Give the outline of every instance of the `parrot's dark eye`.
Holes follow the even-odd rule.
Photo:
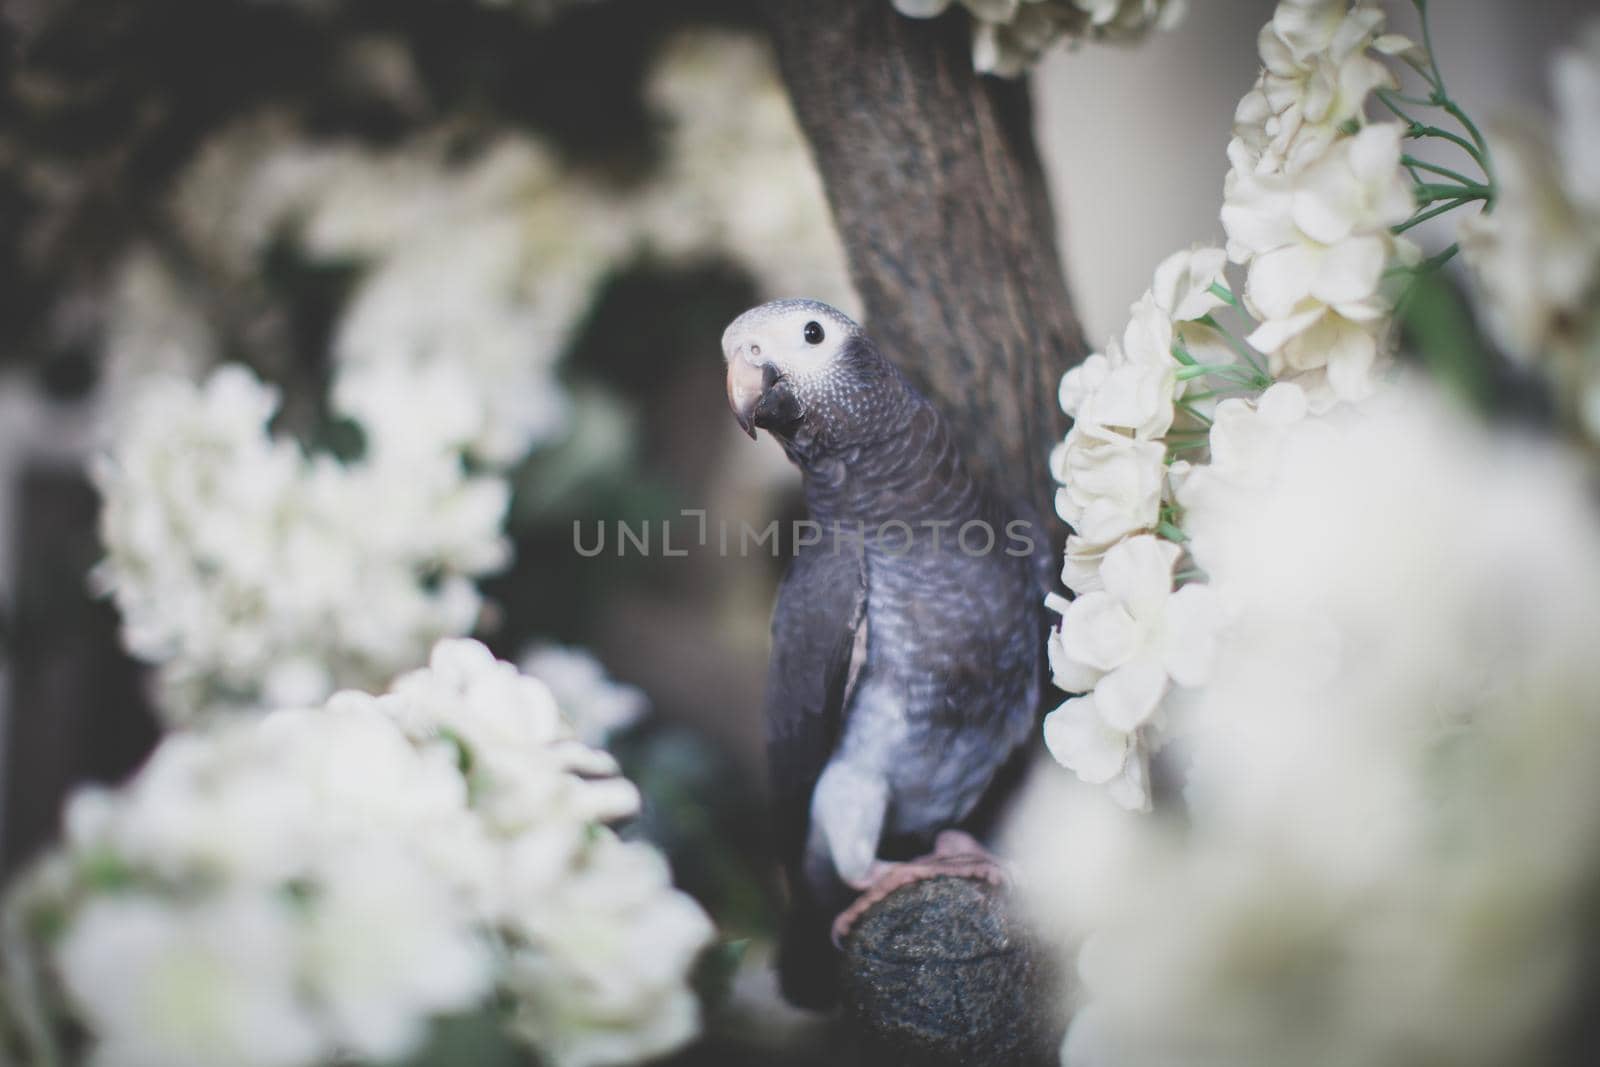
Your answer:
[[[813,346],[819,344],[825,339],[825,334],[821,325],[814,320],[805,324],[803,333],[805,341]]]

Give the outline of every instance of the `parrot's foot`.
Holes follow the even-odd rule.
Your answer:
[[[1004,865],[969,834],[955,829],[939,833],[932,853],[907,862],[876,862],[862,883],[853,887],[861,891],[857,899],[835,919],[832,928],[832,938],[836,947],[840,948],[856,922],[871,908],[897,890],[919,881],[940,877],[953,877],[977,880],[996,886],[1004,884],[1007,877]]]

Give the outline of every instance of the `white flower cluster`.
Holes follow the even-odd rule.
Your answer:
[[[428,667],[401,677],[383,697],[344,691],[317,709],[281,710],[206,732],[172,734],[125,788],[82,792],[68,805],[65,843],[16,892],[22,927],[48,913],[49,929],[32,930],[62,987],[62,1005],[93,1039],[93,1063],[157,1067],[293,1067],[349,1058],[387,1062],[417,1048],[435,1016],[502,1002],[510,1030],[557,1067],[630,1063],[672,1050],[697,1032],[698,1010],[686,976],[712,931],[700,908],[672,887],[664,860],[647,844],[622,842],[605,824],[635,813],[639,797],[609,756],[576,740],[547,688],[468,640],[439,643]]]
[[[958,0],[974,18],[973,59],[976,70],[1012,78],[1024,73],[1047,50],[1062,39],[1124,41],[1136,39],[1152,28],[1169,28],[1184,16],[1188,0]],[[896,10],[909,17],[930,18],[944,13],[955,0],[892,0]]]
[[[1189,768],[1184,814],[1134,817],[1069,782],[1021,817],[1030,830],[1018,844],[1042,919],[1080,951],[1083,991],[1063,1053],[1066,1064],[1276,1065],[1564,1064],[1586,1054],[1549,1041],[1576,1023],[1593,950],[1592,902],[1600,884],[1600,788],[1591,769],[1600,757],[1600,668],[1589,646],[1600,627],[1600,531],[1588,475],[1572,454],[1469,423],[1439,397],[1397,386],[1362,407],[1299,422],[1285,391],[1229,432],[1267,434],[1279,469],[1256,487],[1213,496],[1189,515],[1197,545],[1202,537],[1229,615],[1206,686],[1172,709],[1174,745]]]
[[[444,450],[395,457],[383,449],[346,465],[326,456],[308,457],[294,442],[272,436],[268,428],[278,403],[276,392],[239,367],[226,364],[198,387],[177,378],[149,378],[132,394],[113,450],[95,463],[94,480],[104,499],[100,530],[107,554],[95,578],[116,599],[131,652],[158,665],[163,708],[172,719],[185,722],[208,712],[312,703],[340,686],[373,687],[421,661],[437,638],[469,632],[477,618],[481,600],[472,578],[504,565],[509,550],[501,531],[509,494],[503,479],[467,475],[458,453]]]
[[[520,658],[519,666],[525,673],[539,678],[549,687],[580,740],[594,747],[605,747],[611,736],[638,722],[648,709],[648,699],[641,689],[611,680],[595,656],[582,648],[543,644],[530,649]]]
[[[1411,216],[1414,201],[1402,162],[1399,124],[1360,125],[1366,94],[1393,78],[1367,52],[1400,53],[1410,48],[1402,38],[1380,35],[1381,14],[1343,0],[1284,0],[1260,38],[1265,71],[1238,110],[1222,217],[1229,248],[1200,248],[1174,254],[1159,266],[1149,292],[1133,305],[1125,332],[1062,379],[1060,403],[1075,424],[1052,458],[1059,514],[1071,527],[1062,579],[1078,599],[1051,598],[1050,607],[1063,617],[1048,646],[1055,682],[1074,696],[1046,718],[1045,741],[1058,761],[1136,810],[1148,805],[1147,759],[1171,688],[1204,685],[1220,616],[1217,596],[1198,576],[1219,577],[1184,520],[1186,510],[1237,485],[1253,486],[1272,459],[1272,428],[1370,395],[1392,308],[1381,286],[1387,266],[1416,256],[1390,229]],[[1231,306],[1254,320],[1249,336],[1238,340],[1221,320]],[[1235,296],[1224,275],[1230,258],[1247,271],[1241,298]]]
[[[302,140],[280,122],[246,122],[210,144],[184,181],[179,219],[190,242],[213,264],[244,282],[252,277],[267,246],[288,231],[312,263],[362,263],[359,283],[339,317],[334,339],[333,405],[362,424],[374,449],[457,448],[492,466],[508,466],[562,430],[567,404],[554,372],[601,279],[629,246],[629,234],[607,199],[566,176],[543,145],[526,136],[504,135],[464,164],[451,162],[449,137],[434,131],[393,152]]]
[[[393,150],[311,139],[278,115],[245,120],[207,144],[183,177],[173,203],[182,238],[205,268],[247,297],[271,304],[259,277],[267,250],[286,241],[313,264],[355,268],[356,286],[334,323],[330,408],[360,425],[366,450],[354,464],[304,456],[265,434],[272,396],[235,370],[197,391],[163,380],[175,372],[198,378],[215,358],[216,332],[159,256],[146,250],[125,262],[108,329],[112,407],[131,409],[98,480],[108,499],[102,580],[125,614],[127,642],[137,655],[160,664],[169,716],[183,720],[208,710],[316,702],[340,686],[370,687],[417,663],[435,639],[471,631],[481,600],[471,580],[504,564],[505,470],[568,427],[570,402],[557,368],[606,276],[646,250],[678,259],[724,255],[752,265],[767,296],[805,291],[845,304],[852,302],[842,252],[817,178],[767,52],[749,35],[696,34],[669,42],[650,77],[650,96],[669,124],[667,160],[658,179],[633,190],[612,190],[565,167],[543,143],[525,134],[502,134],[464,160],[455,157],[460,130],[432,128]]]
[[[1600,231],[1600,22],[1589,25],[1581,46],[1564,52],[1556,59],[1551,83],[1558,110],[1553,137],[1537,123],[1504,124],[1490,129],[1488,139],[1495,163],[1498,194],[1493,210],[1468,220],[1461,226],[1462,249],[1485,299],[1478,304],[1496,340],[1509,355],[1524,362],[1543,361],[1564,391],[1582,429],[1591,439],[1600,440]]]
[[[1121,803],[1136,809],[1148,803],[1147,748],[1142,735],[1172,683],[1196,686],[1204,681],[1213,616],[1208,589],[1194,584],[1173,593],[1173,573],[1182,549],[1157,537],[1164,501],[1171,501],[1167,443],[1189,382],[1178,379],[1185,366],[1177,357],[1228,360],[1232,356],[1208,316],[1225,301],[1212,290],[1222,276],[1224,257],[1219,249],[1201,249],[1172,256],[1159,267],[1152,290],[1134,305],[1125,333],[1063,377],[1060,402],[1075,424],[1052,456],[1052,470],[1059,483],[1056,510],[1073,528],[1062,578],[1078,599],[1051,598],[1050,607],[1064,616],[1047,645],[1056,685],[1082,695],[1068,700],[1046,719],[1045,740],[1054,757],[1087,781],[1108,784]]]
[[[646,76],[646,98],[666,122],[665,157],[660,178],[645,189],[634,210],[649,250],[677,262],[728,256],[751,271],[764,297],[803,293],[843,307],[860,304],[850,284],[844,252],[823,189],[767,44],[744,33],[705,30],[681,32],[668,40]]]
[[[1248,342],[1267,356],[1272,374],[1301,382],[1320,411],[1338,400],[1359,400],[1368,394],[1392,303],[1382,294],[1383,271],[1396,260],[1414,261],[1416,248],[1390,231],[1414,212],[1411,184],[1401,166],[1403,126],[1396,122],[1360,126],[1370,92],[1395,86],[1394,75],[1370,54],[1408,54],[1413,46],[1403,36],[1382,34],[1383,13],[1365,1],[1352,7],[1344,0],[1283,0],[1258,40],[1265,69],[1237,110],[1222,215],[1230,260],[1247,268],[1244,304],[1259,324]]]

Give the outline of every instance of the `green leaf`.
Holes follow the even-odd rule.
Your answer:
[[[1442,384],[1468,407],[1481,412],[1488,410],[1493,400],[1492,357],[1479,334],[1474,317],[1462,294],[1439,272],[1428,272],[1419,275],[1408,290],[1402,305],[1401,324],[1409,346]]]

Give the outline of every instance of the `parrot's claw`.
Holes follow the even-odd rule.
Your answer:
[[[907,862],[877,862],[859,888],[861,892],[857,899],[835,919],[832,928],[832,939],[836,947],[843,949],[845,941],[855,924],[867,911],[899,889],[919,881],[940,877],[955,877],[982,881],[995,886],[1003,885],[1008,877],[1004,864],[970,835],[958,830],[949,830],[939,833],[932,853]]]

